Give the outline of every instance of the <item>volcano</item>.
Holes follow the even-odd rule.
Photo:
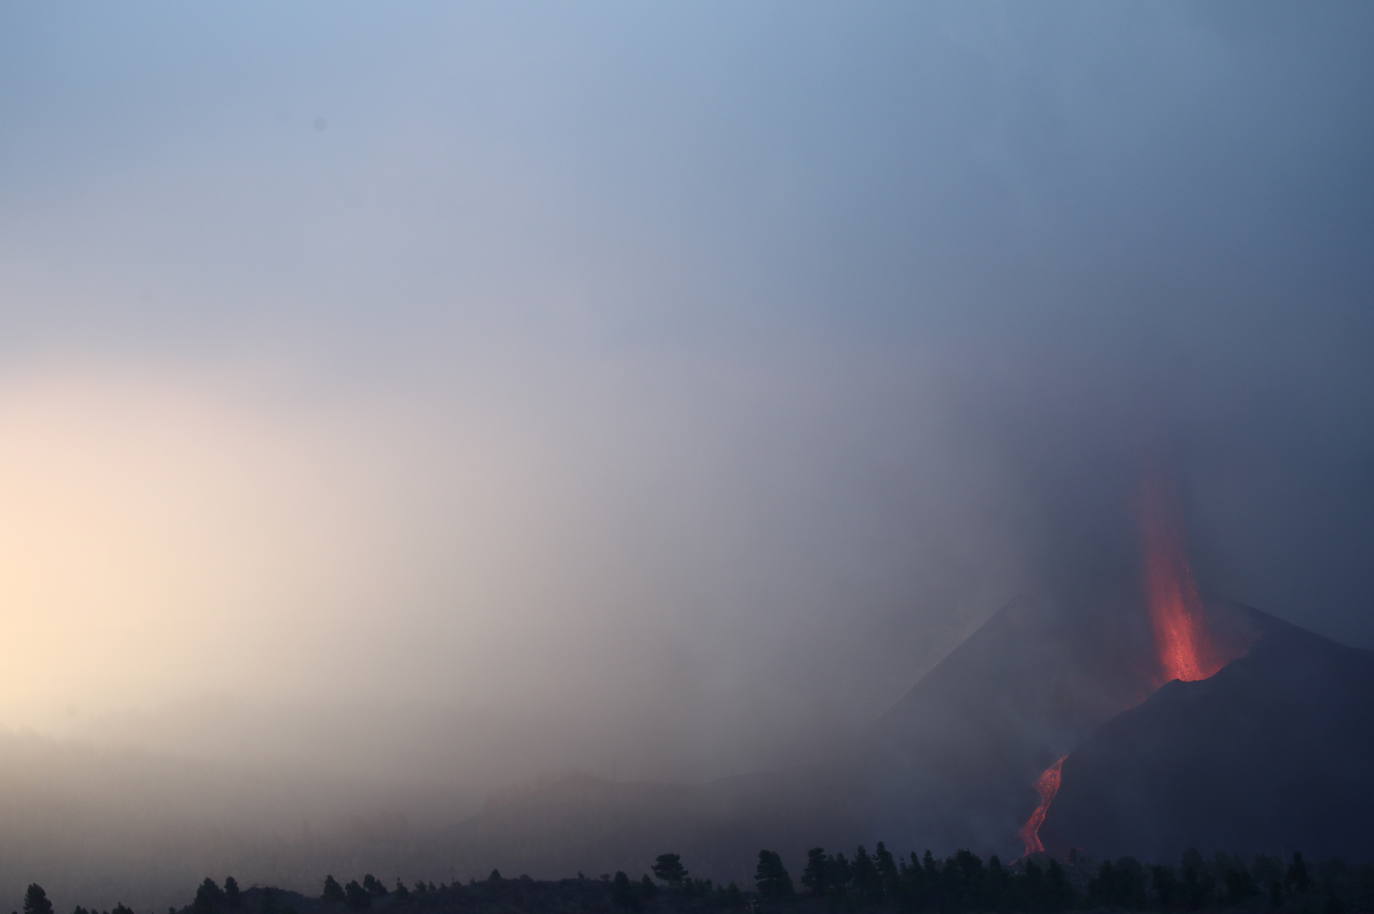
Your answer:
[[[1247,854],[1303,851],[1317,857],[1374,858],[1374,794],[1367,783],[1374,768],[1374,735],[1369,716],[1374,704],[1374,654],[1337,644],[1312,633],[1279,623],[1246,654],[1204,681],[1170,683],[1141,705],[1104,724],[1064,761],[1062,784],[1039,832],[1050,849],[1084,848],[1099,856],[1130,854],[1147,859],[1173,859],[1188,846]]]
[[[1148,702],[1172,676],[1146,598],[1084,593],[1066,597],[1024,597],[1007,605],[925,677],[877,723],[869,752],[882,763],[883,783],[875,792],[873,818],[885,833],[910,842],[972,847],[1014,855],[1042,849],[1028,820],[1052,815],[1062,759],[1064,783],[1071,778],[1072,754],[1100,728],[1124,712]],[[1193,621],[1206,627],[1215,656],[1239,656],[1285,623],[1255,610],[1225,601],[1204,601],[1190,600]]]
[[[584,869],[613,865],[586,837],[604,832],[677,849],[721,873],[766,845],[796,857],[815,844],[844,848],[881,839],[898,848],[964,848],[1011,857],[1079,848],[1092,853],[1167,858],[1187,846],[1273,852],[1374,849],[1374,842],[1360,831],[1374,810],[1361,791],[1365,771],[1374,770],[1374,739],[1363,717],[1374,704],[1374,660],[1245,605],[1201,594],[1189,566],[1178,499],[1161,477],[1146,477],[1133,513],[1139,525],[1139,554],[1115,575],[1091,577],[1077,586],[1011,600],[874,721],[863,738],[823,763],[731,778],[687,789],[648,785],[565,784],[514,807],[493,807],[467,828],[475,850],[503,835],[521,844],[519,865],[541,869],[546,859],[531,853],[530,829],[540,832],[541,855]]]

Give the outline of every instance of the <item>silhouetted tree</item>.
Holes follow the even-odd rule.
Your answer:
[[[344,890],[331,873],[325,877],[322,890],[321,897],[323,901],[341,903],[346,900],[346,895]]]
[[[1224,880],[1226,891],[1225,903],[1229,906],[1238,906],[1243,904],[1260,892],[1250,873],[1241,861],[1234,861],[1225,873]]]
[[[1304,893],[1311,887],[1311,879],[1301,852],[1295,852],[1286,874],[1285,880],[1286,886],[1291,892]]]
[[[700,898],[708,896],[715,890],[711,879],[697,879],[688,877],[683,884],[681,890],[684,895],[689,898]]]
[[[1038,863],[1033,859],[1027,859],[1024,864],[1017,906],[1030,911],[1042,911],[1048,908],[1044,875]]]
[[[239,885],[236,879],[232,876],[227,876],[225,880],[223,889],[225,904],[232,909],[237,909],[241,903],[241,894]]]
[[[884,842],[880,841],[876,845],[874,861],[879,886],[882,896],[890,899],[896,897],[899,875],[899,871],[894,857],[886,847]]]
[[[984,872],[981,858],[966,849],[960,849],[951,859],[946,862],[942,876],[942,896],[947,907],[951,907],[956,910],[967,910],[977,906],[983,894]]]
[[[688,876],[688,871],[682,862],[679,854],[673,853],[659,854],[652,867],[654,876],[669,886],[676,888],[681,888]]]
[[[381,897],[387,895],[388,891],[382,882],[370,873],[364,875],[362,882],[362,888],[370,895],[376,897]]]
[[[371,901],[371,895],[355,880],[349,880],[344,889],[346,901],[349,907],[358,910],[369,908]]]
[[[828,875],[828,885],[827,890],[828,894],[844,895],[848,890],[853,878],[853,868],[844,853],[839,853],[829,860]]]
[[[1151,888],[1158,906],[1165,908],[1170,908],[1176,905],[1180,899],[1178,880],[1172,868],[1166,865],[1156,865],[1151,868]]]
[[[503,881],[503,878],[498,869],[494,868],[490,872],[487,881],[490,883],[499,883]]]
[[[989,859],[987,869],[987,877],[984,895],[984,907],[994,911],[1000,911],[1004,909],[1009,899],[1010,877],[998,856],[994,854]]]
[[[411,896],[411,891],[399,877],[396,877],[395,886],[393,890],[393,896],[400,902],[405,902],[410,900]]]
[[[625,911],[637,910],[640,906],[641,896],[624,871],[616,871],[612,883],[611,894],[612,904]]]
[[[1214,880],[1211,874],[1207,871],[1200,853],[1195,849],[1184,850],[1182,858],[1180,886],[1183,904],[1191,910],[1196,910],[1205,907],[1210,903],[1213,892]]]
[[[1088,889],[1088,900],[1090,905],[1105,907],[1111,906],[1111,885],[1114,876],[1113,865],[1110,860],[1105,860],[1099,866],[1097,873],[1089,880]]]
[[[800,879],[802,887],[809,893],[818,897],[826,896],[827,892],[828,874],[831,864],[824,849],[817,847],[809,850],[807,854],[807,861]]]
[[[209,914],[219,908],[224,899],[224,894],[221,888],[210,878],[206,877],[199,886],[194,897],[193,906],[197,914]]]
[[[776,900],[790,897],[794,894],[793,883],[780,857],[776,852],[764,849],[759,851],[755,875],[755,884],[761,898]]]
[[[857,848],[856,853],[852,866],[852,881],[855,890],[862,900],[871,901],[881,898],[881,887],[879,883],[877,870],[873,860],[866,851],[865,847],[861,845]]]
[[[32,883],[27,888],[23,901],[23,914],[53,914],[53,906],[47,895],[46,891],[37,883]]]
[[[906,911],[921,911],[927,907],[927,879],[920,859],[913,850],[902,864],[900,870],[900,889],[899,906]]]
[[[941,892],[941,874],[937,863],[931,851],[927,848],[923,853],[921,866],[925,888],[926,906],[933,908],[939,907],[942,903]]]

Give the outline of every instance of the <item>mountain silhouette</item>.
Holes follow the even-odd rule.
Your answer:
[[[1080,847],[1098,856],[1132,854],[1147,859],[1173,859],[1186,847],[1242,853],[1304,852],[1316,857],[1374,858],[1374,791],[1369,790],[1369,773],[1374,770],[1374,733],[1369,714],[1374,705],[1374,653],[1345,646],[1293,626],[1273,626],[1248,653],[1205,681],[1169,683],[1143,704],[1102,725],[1065,759],[1062,785],[1040,833],[1050,850]]]

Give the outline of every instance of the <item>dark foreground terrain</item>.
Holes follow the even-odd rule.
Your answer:
[[[1148,865],[1129,857],[1097,861],[1073,853],[1063,861],[1043,855],[1005,865],[995,856],[985,861],[966,850],[940,861],[929,852],[896,857],[880,842],[872,853],[861,846],[851,855],[811,849],[794,880],[787,864],[774,851],[759,851],[752,884],[744,887],[693,877],[677,854],[660,854],[643,874],[583,874],[560,880],[535,880],[527,876],[508,878],[493,870],[485,879],[439,884],[426,881],[385,883],[371,874],[342,883],[331,874],[323,878],[320,892],[309,894],[263,886],[241,888],[236,878],[204,879],[187,906],[169,908],[168,914],[357,914],[362,911],[395,914],[676,914],[683,912],[769,911],[820,914],[831,912],[892,912],[896,914],[964,914],[968,912],[1171,911],[1310,912],[1314,914],[1346,914],[1374,911],[1374,864],[1351,865],[1336,858],[1312,863],[1295,853],[1289,860],[1263,856],[1245,859],[1219,852],[1207,858],[1193,849],[1185,852],[1177,864]],[[30,885],[23,901],[23,914],[56,914],[57,908],[40,885]],[[121,903],[106,912],[76,904],[71,914],[137,914]]]

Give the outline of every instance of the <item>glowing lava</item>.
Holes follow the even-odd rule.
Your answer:
[[[1144,556],[1145,589],[1158,652],[1161,684],[1172,680],[1195,681],[1209,678],[1224,665],[1213,645],[1202,606],[1182,544],[1183,539],[1172,492],[1158,476],[1146,478],[1140,499]]]
[[[1035,786],[1039,799],[1037,807],[1018,833],[1024,845],[1025,855],[1044,852],[1045,848],[1039,836],[1039,831],[1046,817],[1052,802],[1060,787],[1062,779],[1062,767],[1067,756],[1062,756],[1038,777]]]
[[[1157,474],[1147,475],[1141,488],[1139,503],[1143,552],[1144,587],[1156,649],[1159,674],[1150,691],[1173,680],[1192,681],[1207,679],[1219,671],[1236,653],[1234,643],[1223,649],[1211,631],[1187,558],[1176,492],[1164,476]],[[1027,855],[1046,851],[1039,833],[1062,782],[1062,766],[1067,756],[1062,756],[1038,776],[1034,786],[1040,801],[1019,832]]]

